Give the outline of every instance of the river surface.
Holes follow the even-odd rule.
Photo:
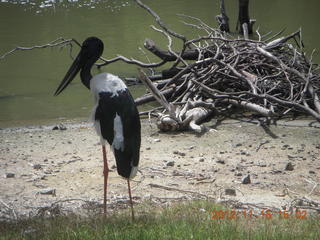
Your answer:
[[[81,42],[89,36],[97,36],[105,42],[105,50],[103,57],[111,59],[119,54],[147,61],[143,44],[145,38],[154,39],[161,47],[166,47],[168,41],[162,35],[151,29],[149,25],[156,25],[155,21],[147,12],[136,5],[134,1],[114,0],[94,0],[86,1],[68,0],[52,0],[40,1],[26,0],[22,1],[0,0],[0,56],[18,46],[28,47],[48,43],[60,37],[66,38],[74,38]],[[48,48],[29,51],[19,51],[12,54],[0,61],[0,128],[12,126],[31,125],[47,122],[56,122],[62,119],[87,118],[90,114],[93,101],[89,91],[81,85],[78,76],[68,89],[57,97],[53,97],[53,93],[65,74],[72,61],[67,48]],[[302,27],[303,39],[308,53],[320,47],[320,29],[317,25],[320,21],[320,0],[315,0],[251,0],[250,12],[251,18],[258,19],[254,29],[259,28],[259,32],[263,34],[271,31],[275,33],[285,28],[285,34],[291,33]],[[191,21],[175,15],[179,13],[197,17],[212,26],[216,26],[215,18],[219,10],[219,0],[145,0],[143,1],[159,14],[164,22],[175,31],[185,35],[190,38],[194,30],[180,21]],[[136,76],[137,67],[119,62],[105,66],[102,70],[124,77]],[[227,12],[231,20],[231,27],[234,32],[238,12],[236,0],[226,0]],[[145,89],[141,86],[131,88],[134,97],[142,95]],[[320,56],[317,52],[313,58],[315,63],[320,63]],[[159,60],[147,53],[151,62]],[[178,40],[174,47],[179,50]],[[74,49],[74,53],[80,49]]]

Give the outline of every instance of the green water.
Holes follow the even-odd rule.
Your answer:
[[[157,25],[153,18],[144,10],[138,7],[132,0],[76,1],[18,1],[0,0],[0,55],[18,46],[29,46],[45,44],[59,37],[74,38],[81,42],[88,36],[96,36],[102,39],[105,44],[104,58],[113,58],[118,54],[147,61],[145,56],[141,50],[145,38],[154,39],[161,47],[166,47],[167,41],[161,34],[157,33],[150,28],[151,24]],[[72,61],[67,50],[56,48],[17,52],[0,61],[0,127],[16,126],[30,124],[36,124],[49,121],[60,121],[58,119],[87,118],[90,113],[93,102],[90,94],[77,78],[69,88],[57,97],[53,97],[53,93],[65,74]],[[320,47],[320,29],[317,25],[319,20],[320,1],[314,0],[268,0],[251,0],[251,17],[258,19],[255,28],[259,27],[261,34],[271,31],[275,33],[285,28],[288,34],[302,27],[303,31],[303,39],[308,51]],[[175,13],[182,13],[200,18],[209,25],[216,26],[215,16],[218,12],[219,0],[143,0],[158,13],[166,24],[175,31],[190,37],[193,30],[180,22],[181,18],[177,17]],[[118,62],[101,69],[122,76],[135,76],[137,72],[137,67]],[[228,14],[231,19],[231,25],[234,30],[237,13],[237,1],[226,0]],[[135,97],[142,95],[144,91],[143,87],[135,87],[131,89]],[[314,57],[315,62],[320,63],[320,57],[318,53]],[[148,54],[151,61],[159,61],[154,57]],[[179,50],[179,40],[175,45]]]

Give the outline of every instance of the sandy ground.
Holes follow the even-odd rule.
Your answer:
[[[243,204],[271,208],[289,208],[295,199],[304,197],[308,200],[320,202],[320,186],[318,186],[320,178],[320,126],[307,127],[307,121],[283,122],[267,130],[256,124],[239,121],[225,121],[218,125],[208,123],[208,131],[200,136],[191,132],[175,133],[159,133],[154,124],[144,120],[142,126],[142,139],[140,171],[132,183],[135,204],[148,200],[159,203],[192,199],[212,199],[216,201],[239,201]],[[0,219],[39,214],[52,214],[74,209],[89,211],[90,207],[95,206],[96,211],[101,211],[103,195],[102,155],[98,137],[89,123],[64,123],[66,130],[52,130],[53,126],[32,127],[0,130]],[[112,170],[110,174],[108,197],[108,208],[127,207],[128,198],[126,181],[117,175],[113,155],[108,151],[109,165]],[[250,174],[251,184],[243,184],[242,179]],[[293,164],[291,171],[285,170],[287,163]]]

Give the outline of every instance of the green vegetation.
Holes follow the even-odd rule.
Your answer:
[[[122,211],[111,215],[107,217],[99,216],[87,218],[76,216],[70,216],[47,218],[35,218],[19,222],[14,224],[0,223],[0,239],[57,239],[61,240],[66,239],[93,240],[108,239],[144,239],[148,240],[157,239],[241,239],[291,239],[320,239],[320,220],[309,216],[305,219],[299,219],[293,218],[289,219],[279,218],[279,214],[268,218],[262,215],[258,218],[248,215],[246,217],[240,212],[238,219],[231,219],[232,214],[227,215],[222,219],[212,219],[222,207],[209,202],[201,201],[193,201],[195,202],[182,203],[166,208],[156,207],[148,203],[141,204],[136,207],[136,218],[134,222],[131,221],[130,211]],[[223,210],[232,213],[232,210]]]

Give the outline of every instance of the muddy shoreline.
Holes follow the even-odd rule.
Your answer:
[[[305,198],[320,202],[320,189],[318,185],[320,178],[320,131],[319,124],[304,120],[294,121],[283,121],[267,129],[263,128],[256,123],[232,120],[225,121],[218,125],[213,122],[207,123],[208,131],[200,136],[191,132],[167,133],[159,133],[154,123],[143,119],[142,126],[142,139],[140,171],[132,183],[135,202],[137,204],[146,200],[161,204],[166,202],[194,199],[208,199],[219,202],[232,201],[239,201],[248,205],[281,209],[290,207],[295,199]],[[0,129],[0,219],[18,218],[40,214],[53,214],[53,210],[47,208],[59,205],[58,211],[101,211],[103,179],[102,172],[101,146],[91,123],[85,122],[64,122],[65,130],[52,130],[54,125]],[[108,197],[109,209],[127,207],[127,191],[125,181],[117,175],[112,154],[108,151],[109,164],[111,168]],[[243,179],[250,174],[251,184],[243,184]],[[292,169],[285,170],[288,163],[292,164]]]

